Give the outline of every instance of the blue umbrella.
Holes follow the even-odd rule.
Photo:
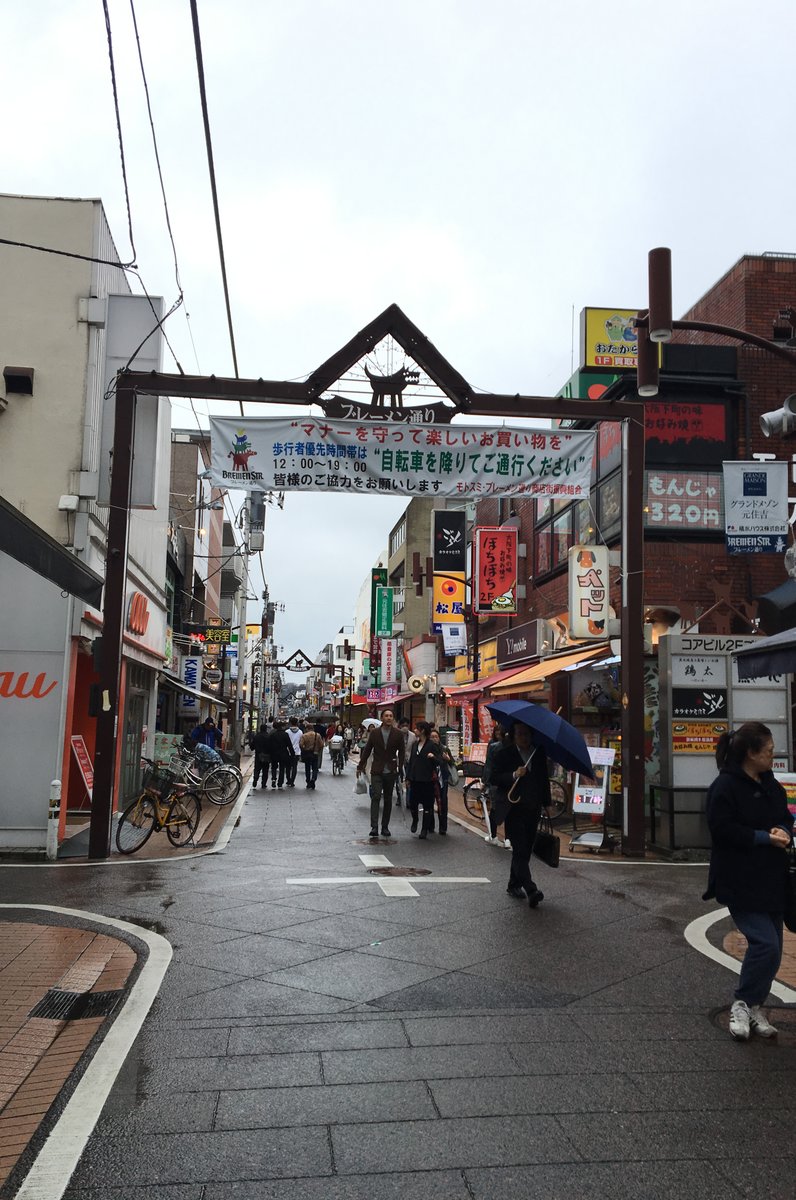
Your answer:
[[[563,718],[540,705],[520,700],[507,700],[485,705],[487,709],[500,724],[508,728],[516,721],[531,727],[535,744],[541,747],[549,757],[562,766],[590,777],[594,772],[587,746],[580,732]]]

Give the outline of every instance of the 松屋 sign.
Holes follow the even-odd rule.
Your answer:
[[[517,566],[518,532],[515,527],[500,528],[480,527],[475,530],[474,547],[474,564],[473,609],[477,614],[494,613],[512,614],[517,612]]]
[[[568,580],[569,632],[571,637],[579,639],[601,639],[606,637],[608,631],[609,609],[609,556],[607,547],[600,545],[591,546],[575,545],[568,552],[569,576]]]
[[[269,417],[211,418],[211,482],[217,486],[253,490],[361,492],[367,494],[454,497],[497,497],[518,495],[576,499],[589,497],[591,468],[596,433],[592,430],[422,425],[413,423],[349,421],[309,417],[294,418]]]
[[[788,465],[785,461],[767,462],[724,462],[725,526],[728,553],[783,553],[787,546],[788,520]]]

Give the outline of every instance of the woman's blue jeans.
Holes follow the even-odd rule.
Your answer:
[[[783,914],[743,910],[730,907],[730,914],[738,929],[748,941],[748,947],[742,964],[738,986],[735,991],[735,999],[744,1001],[750,1006],[764,1004],[781,963],[783,946]]]

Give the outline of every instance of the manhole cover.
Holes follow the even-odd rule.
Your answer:
[[[388,866],[390,867],[377,867],[368,869],[368,873],[376,876],[399,877],[417,877],[430,875],[432,872],[428,869],[420,868]]]
[[[397,839],[389,837],[381,837],[377,838],[367,838],[355,840],[355,845],[373,846],[376,845],[391,845],[396,844]]]
[[[779,1030],[777,1039],[765,1039],[752,1035],[750,1042],[758,1043],[762,1045],[769,1044],[791,1046],[796,1045],[796,1009],[773,1006],[762,1006],[770,1022]],[[729,1007],[724,1007],[711,1013],[711,1021],[725,1032],[729,1033]]]

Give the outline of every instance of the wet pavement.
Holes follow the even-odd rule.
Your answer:
[[[546,900],[536,911],[505,894],[510,854],[455,824],[422,842],[410,835],[406,810],[394,810],[390,839],[370,844],[367,798],[353,796],[353,767],[339,780],[322,771],[316,790],[253,791],[223,853],[98,867],[0,868],[1,900],[18,906],[47,904],[87,914],[83,919],[18,907],[1,911],[0,942],[17,974],[8,1008],[30,1025],[33,996],[25,981],[49,946],[62,955],[35,982],[45,992],[66,980],[75,989],[126,990],[152,958],[157,934],[168,940],[174,955],[145,1004],[134,990],[96,1029],[80,1064],[43,1118],[0,1195],[65,1195],[70,1200],[385,1200],[500,1200],[511,1197],[791,1197],[794,1173],[792,1129],[796,1035],[786,1009],[780,1043],[734,1044],[722,1026],[735,981],[728,969],[685,943],[684,928],[709,910],[700,900],[706,868],[564,856],[559,871],[533,866]],[[123,1047],[106,1081],[98,1119],[68,1184],[59,1186],[52,1166],[47,1191],[36,1191],[27,1170],[47,1154],[58,1164],[59,1128],[71,1113],[70,1090],[95,1048],[117,1041],[132,1006],[143,1023],[128,1053]],[[720,919],[707,933],[712,947],[734,952],[729,921]],[[126,922],[133,929],[91,928],[91,913]],[[95,945],[82,977],[68,972]],[[53,1045],[82,1023],[68,1018]],[[114,939],[120,958],[99,963]],[[411,875],[382,873],[389,866],[410,868]]]

